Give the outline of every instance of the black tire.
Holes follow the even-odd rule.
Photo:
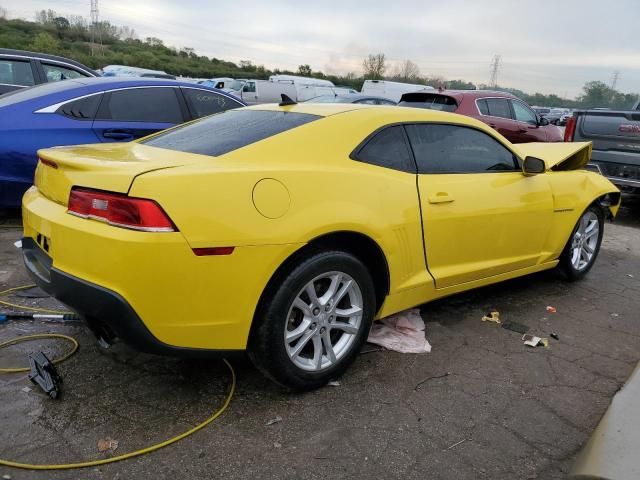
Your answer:
[[[590,270],[595,262],[599,252],[602,240],[604,229],[604,213],[598,205],[592,204],[583,212],[575,226],[560,257],[558,267],[568,281],[575,281],[584,277]],[[582,220],[590,212],[597,217],[599,232],[598,230],[597,240],[593,254],[591,258],[585,266],[579,269],[572,262],[574,243],[574,239],[579,228]]]
[[[375,288],[369,271],[359,259],[348,253],[340,251],[327,251],[311,254],[297,264],[285,275],[275,280],[278,284],[270,285],[267,289],[256,316],[249,341],[248,354],[253,363],[265,375],[281,385],[295,391],[304,391],[311,390],[324,386],[327,382],[340,376],[356,358],[368,335],[376,309]],[[308,371],[296,365],[287,352],[284,339],[288,321],[287,317],[297,296],[314,279],[329,272],[340,272],[349,276],[354,280],[361,294],[362,304],[362,314],[358,330],[342,357],[337,359],[334,364],[320,371]]]

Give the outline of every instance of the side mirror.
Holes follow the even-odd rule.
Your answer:
[[[546,163],[541,159],[531,156],[527,156],[524,160],[522,169],[525,176],[531,176],[546,172]]]
[[[549,121],[548,119],[544,117],[540,117],[539,120],[538,125],[541,126],[545,126],[549,125]]]

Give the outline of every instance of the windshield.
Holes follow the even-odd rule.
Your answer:
[[[226,87],[227,88],[228,88],[235,91],[239,91],[242,87],[245,82],[246,81],[234,80],[233,81],[227,84]]]
[[[316,115],[278,111],[244,110],[228,111],[205,118],[203,120],[170,130],[157,136],[152,137],[142,143],[150,146],[184,152],[215,156],[223,155],[237,149],[303,125],[322,118]]]

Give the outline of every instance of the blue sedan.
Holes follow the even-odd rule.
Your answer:
[[[245,105],[242,101],[231,95],[216,89],[191,83],[160,79],[111,77],[67,80],[16,91],[0,96],[0,208],[19,207],[22,195],[32,183],[37,159],[37,150],[45,147],[106,142],[124,142],[133,140],[187,121]]]

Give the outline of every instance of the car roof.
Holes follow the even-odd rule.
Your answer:
[[[517,99],[518,97],[508,92],[491,90],[453,90],[443,89],[441,90],[420,90],[413,92],[406,92],[407,94],[414,95],[418,94],[429,95],[440,95],[453,97],[459,100],[463,97],[479,98],[494,97]]]
[[[83,64],[74,60],[68,58],[55,55],[41,53],[14,49],[0,48],[0,56],[22,57],[35,58],[45,60],[50,60],[67,63],[76,66],[93,74],[97,77],[99,75],[97,72]]]

